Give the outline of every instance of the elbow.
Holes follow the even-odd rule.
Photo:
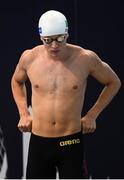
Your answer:
[[[14,76],[12,76],[11,81],[11,87],[13,84],[14,80]]]
[[[111,91],[115,94],[118,93],[118,92],[121,87],[121,82],[119,78],[117,77],[113,79],[106,84],[107,87],[110,87]]]
[[[11,87],[13,87],[13,86],[15,82],[14,74],[11,79]]]
[[[121,81],[118,77],[117,79],[117,82],[116,82],[118,89],[118,91],[121,87]]]
[[[121,82],[119,78],[117,77],[113,82],[113,86],[116,92],[118,92],[121,87]]]

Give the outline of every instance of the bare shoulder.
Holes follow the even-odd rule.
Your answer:
[[[80,46],[76,45],[69,44],[68,46],[72,51],[74,53],[79,57],[80,57],[80,60],[91,59],[92,58],[96,58],[97,55],[92,51],[84,48]]]
[[[112,70],[108,64],[102,59],[100,58],[98,54],[93,51],[89,50],[86,50],[87,56],[87,60],[88,60],[91,73],[92,74],[97,71],[101,72],[107,70]]]
[[[26,81],[28,77],[27,75],[27,71],[30,66],[30,64],[34,61],[35,61],[36,58],[38,53],[42,47],[38,46],[29,50],[25,50],[22,54],[17,65],[15,69],[15,71],[12,78],[13,79],[19,82],[21,82],[21,83]]]
[[[25,68],[23,69],[27,69],[28,66],[35,60],[39,53],[42,48],[42,45],[38,46],[37,46],[31,49],[25,50],[22,54],[19,60],[19,63],[18,63],[20,67]]]
[[[84,63],[88,65],[87,66],[91,72],[94,68],[96,68],[97,66],[97,68],[106,64],[107,66],[107,63],[106,63],[100,58],[98,54],[91,50],[80,47],[78,47],[79,55],[79,60]]]
[[[86,50],[87,54],[87,57],[89,69],[89,74],[91,75],[101,83],[103,84],[107,84],[115,80],[118,80],[118,76],[117,75],[114,71],[110,66],[108,63],[107,63],[102,59],[94,52],[90,50]]]
[[[93,63],[95,63],[97,61],[101,61],[101,60],[97,54],[93,51],[88,49],[82,48],[81,48],[80,52],[80,56],[83,57],[85,57],[87,61],[91,62],[90,61]]]
[[[81,47],[77,46],[73,46],[71,47],[75,49],[75,50],[78,55],[77,61],[78,60],[82,68],[84,68],[84,66],[89,75],[93,76],[96,79],[100,82],[104,84],[107,84],[109,82],[115,80],[113,79],[117,79],[117,76],[113,69],[111,68],[109,64],[104,61],[106,60],[101,59],[98,54],[91,50],[85,49]]]

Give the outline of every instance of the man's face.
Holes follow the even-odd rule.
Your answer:
[[[61,35],[47,36],[42,36],[41,39],[47,50],[48,51],[51,53],[53,53],[58,54],[62,49],[62,47],[64,47],[66,43],[68,36],[68,34],[59,34]]]

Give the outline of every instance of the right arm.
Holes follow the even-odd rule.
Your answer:
[[[24,52],[20,59],[18,64],[12,77],[11,84],[13,96],[15,101],[18,108],[19,113],[20,117],[20,120],[18,124],[18,128],[22,131],[24,132],[31,131],[31,126],[32,122],[30,114],[28,110],[27,101],[27,94],[26,90],[25,83],[27,79],[26,67],[27,61],[26,61],[28,57],[28,51],[27,51],[25,52]]]

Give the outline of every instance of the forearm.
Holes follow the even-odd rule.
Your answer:
[[[27,97],[26,88],[24,83],[20,83],[15,80],[13,76],[11,83],[13,96],[15,101],[18,108],[18,109],[20,116],[24,116],[29,114],[28,108],[27,105]]]
[[[110,103],[113,98],[117,93],[120,88],[121,84],[119,79],[117,80],[116,81],[109,84],[105,86],[105,87],[102,91],[96,102],[93,107],[89,110],[87,114],[93,117],[97,118],[99,114],[103,111],[104,108],[106,108],[106,106]]]

